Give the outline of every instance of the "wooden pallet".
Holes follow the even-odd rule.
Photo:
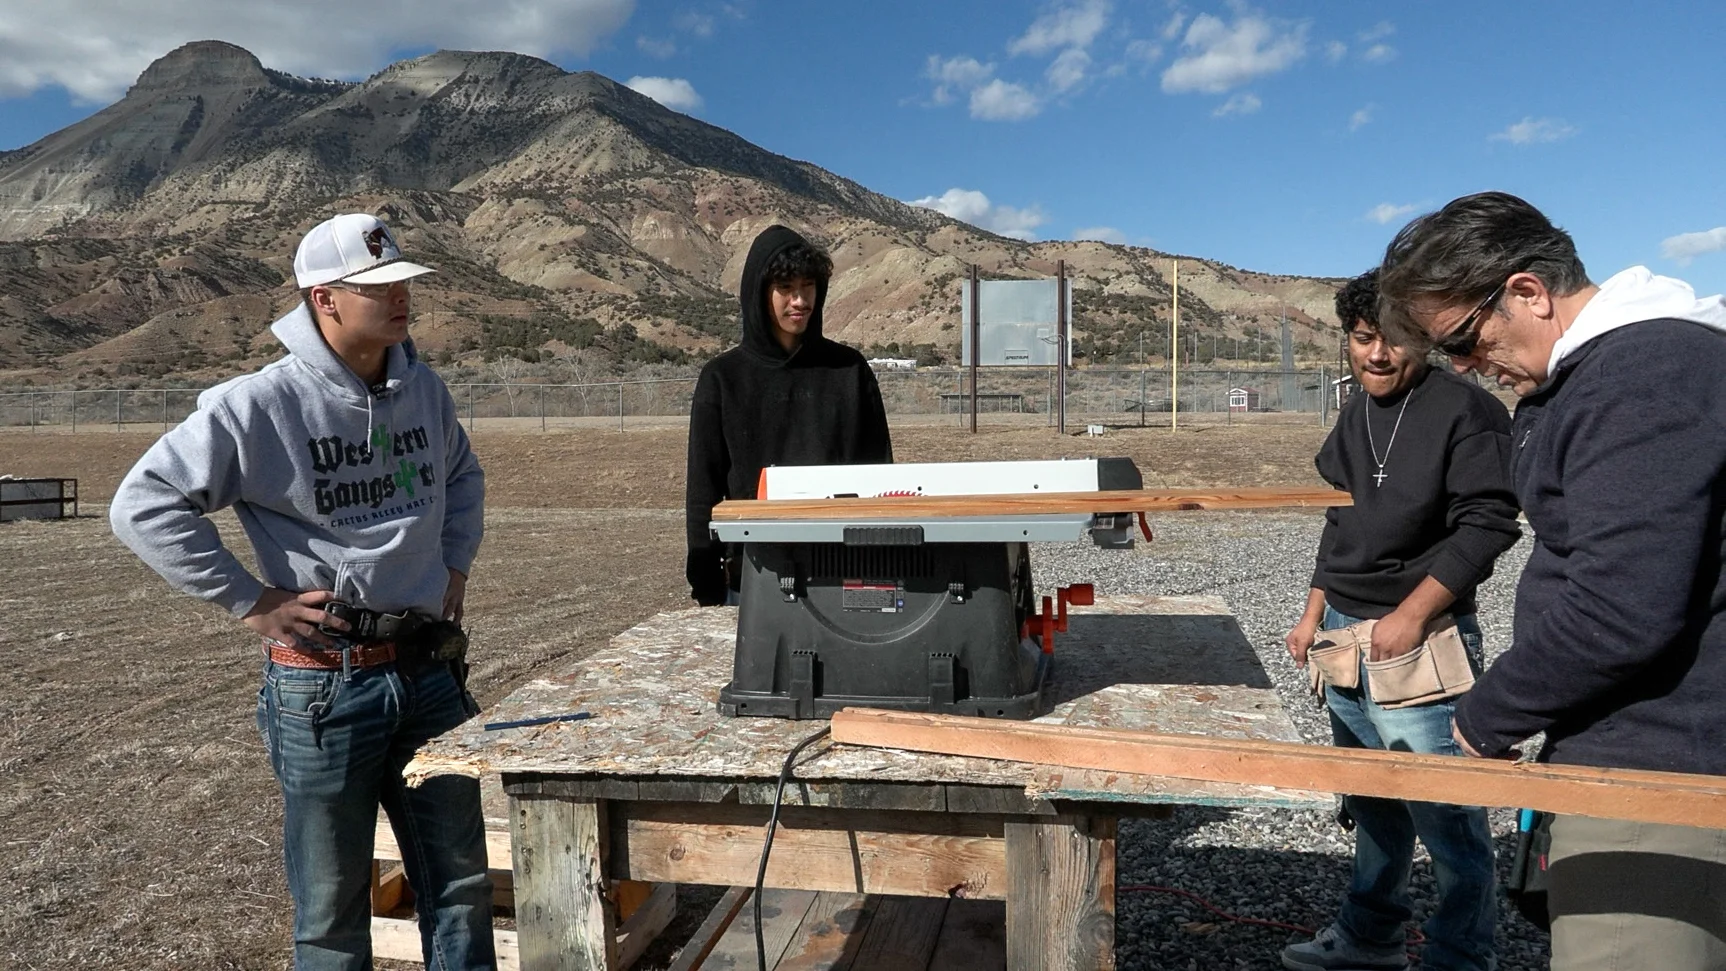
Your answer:
[[[371,891],[373,953],[376,958],[418,963],[422,961],[422,942],[398,843],[386,818],[380,813],[375,833]],[[676,915],[676,886],[670,883],[652,884],[636,881],[616,881],[613,890],[620,921],[617,938],[621,969],[631,967]],[[503,869],[495,866],[489,871],[494,885],[494,908],[511,913],[514,905],[512,855],[509,832],[504,821],[487,818],[487,849],[489,861],[507,863]],[[502,928],[494,930],[498,971],[520,971],[516,931]]]

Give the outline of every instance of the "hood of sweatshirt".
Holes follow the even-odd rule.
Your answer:
[[[766,268],[773,256],[798,244],[807,244],[807,240],[795,231],[781,225],[773,225],[758,235],[752,244],[743,269],[739,290],[742,327],[741,346],[750,353],[771,362],[786,363],[805,345],[822,337],[822,313],[827,292],[827,282],[818,280],[815,307],[808,323],[801,346],[789,353],[777,341],[768,301],[770,283],[765,277]]]
[[[1696,322],[1726,333],[1726,299],[1719,295],[1698,298],[1689,284],[1673,278],[1656,275],[1644,266],[1634,266],[1615,275],[1604,282],[1552,348],[1547,374],[1554,374],[1565,359],[1594,339],[1614,330],[1640,322],[1662,319],[1676,319]]]
[[[412,371],[412,365],[417,359],[417,351],[411,339],[387,349],[385,378],[376,389],[369,388],[339,357],[323,338],[308,310],[302,303],[272,324],[270,329],[286,350],[338,393],[357,403],[374,396],[387,397],[400,392]]]

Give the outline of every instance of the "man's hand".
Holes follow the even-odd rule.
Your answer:
[[[442,617],[459,625],[463,616],[467,575],[453,568],[448,569],[449,578],[442,604]]]
[[[1412,617],[1400,609],[1373,623],[1369,659],[1375,661],[1389,660],[1408,653],[1425,640],[1425,621]]]
[[[1285,636],[1285,643],[1296,665],[1303,668],[1307,663],[1307,656],[1316,639],[1318,626],[1318,622],[1304,619]]]
[[[327,647],[334,647],[333,642],[317,628],[320,623],[339,629],[346,629],[349,625],[340,619],[326,614],[322,605],[337,598],[331,590],[314,590],[296,594],[279,588],[267,587],[250,610],[242,619],[243,623],[266,639],[285,646],[292,644],[299,638]]]

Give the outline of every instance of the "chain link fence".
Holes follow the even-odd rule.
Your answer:
[[[695,386],[694,377],[570,384],[534,383],[469,383],[449,385],[460,415],[471,426],[551,427],[613,423],[623,429],[633,420],[687,417]],[[1332,370],[1182,370],[1177,374],[1180,417],[1200,423],[1244,420],[1251,416],[1283,416],[1289,420],[1328,422],[1339,400]],[[37,390],[0,392],[0,427],[76,430],[163,428],[181,421],[195,409],[200,388]],[[1067,423],[1167,424],[1173,409],[1175,381],[1167,369],[1069,369],[1065,382]],[[981,421],[993,424],[1056,423],[1057,376],[1053,368],[980,368],[977,402]],[[949,417],[956,423],[968,423],[970,406],[968,370],[924,368],[913,371],[884,371],[876,374],[889,416]]]

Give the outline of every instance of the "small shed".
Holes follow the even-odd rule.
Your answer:
[[[1255,389],[1239,387],[1229,389],[1228,396],[1228,408],[1230,412],[1253,412],[1261,410],[1260,392]]]

